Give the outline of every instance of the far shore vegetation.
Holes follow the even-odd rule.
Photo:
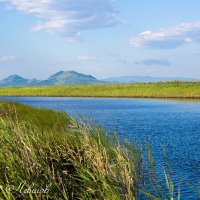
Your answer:
[[[106,84],[76,85],[54,86],[35,86],[13,87],[0,87],[0,96],[41,96],[64,97],[106,97],[137,98],[195,98],[200,99],[200,82],[189,82],[173,81],[171,82],[145,83],[140,83],[118,84]]]
[[[67,199],[71,200],[77,199],[94,200],[92,199],[105,200],[124,200],[145,199],[176,200],[180,199],[181,189],[178,184],[174,184],[170,176],[170,172],[163,170],[163,178],[166,182],[163,186],[158,179],[155,170],[155,164],[152,152],[148,146],[141,148],[127,142],[120,143],[115,133],[112,137],[101,127],[74,120],[64,113],[45,109],[38,109],[16,103],[11,103],[0,100],[0,199],[8,200],[21,199]],[[31,190],[27,192],[29,186]],[[38,193],[34,192],[37,188]]]

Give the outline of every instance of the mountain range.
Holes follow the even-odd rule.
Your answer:
[[[123,83],[140,82],[156,82],[173,81],[199,81],[200,79],[191,78],[181,77],[159,77],[143,76],[122,76],[118,77],[113,77],[105,79],[103,79],[103,81],[115,83]]]
[[[142,82],[151,82],[170,81],[175,81],[173,80],[182,81],[199,81],[199,79],[190,78],[174,77],[176,78],[170,77],[160,77],[140,76],[125,76],[109,78],[101,80],[99,80],[94,77],[90,75],[86,75],[75,71],[60,71],[52,75],[47,79],[46,80],[28,79],[22,77],[18,75],[12,75],[4,79],[0,80],[0,86],[30,86],[61,85],[70,85],[89,84],[93,84],[114,83],[121,83]]]
[[[60,71],[52,75],[47,79],[46,80],[28,79],[22,77],[17,75],[12,75],[2,80],[0,80],[0,86],[35,86],[54,85],[69,85],[88,84],[95,84],[106,83],[103,81],[97,80],[96,78],[90,75],[87,75],[83,74],[73,71]]]

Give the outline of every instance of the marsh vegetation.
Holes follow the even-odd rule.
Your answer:
[[[116,84],[107,84],[85,85],[76,85],[54,86],[41,86],[19,87],[0,87],[0,96],[43,96],[78,97],[128,97],[151,98],[200,98],[200,82],[186,82],[175,81],[171,82],[147,83]]]
[[[42,109],[38,109],[16,103],[10,103],[1,101],[0,104],[0,187],[0,198],[5,199],[107,199],[138,199],[143,196],[149,199],[177,199],[180,197],[179,190],[175,191],[175,186],[172,181],[168,172],[164,170],[163,175],[166,181],[166,186],[161,185],[156,175],[153,154],[149,147],[141,148],[127,142],[120,143],[116,134],[112,137],[101,127],[77,121],[69,117],[65,113]],[[23,190],[34,183],[33,187],[41,191],[50,184],[49,192],[45,193],[27,193]],[[25,181],[24,188],[18,187]]]

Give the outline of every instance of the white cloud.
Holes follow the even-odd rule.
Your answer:
[[[200,21],[195,21],[197,22],[188,23],[184,23],[171,27],[164,29],[163,29],[156,31],[151,31],[149,30],[141,33],[137,36],[130,39],[130,45],[131,45],[136,48],[144,47],[155,48],[166,49],[175,48],[183,45],[186,44],[194,42],[200,42]]]
[[[114,26],[122,22],[117,16],[118,14],[115,4],[113,0],[0,0],[0,2],[7,2],[9,7],[10,8],[15,9],[21,12],[35,16],[38,20],[38,23],[32,26],[31,29],[33,31],[37,31],[44,30],[49,32],[58,33],[68,37],[69,38],[76,38],[80,33],[80,31],[84,30]]]
[[[15,61],[17,58],[17,56],[7,55],[2,55],[4,56],[0,56],[0,63],[8,62],[13,61]]]
[[[95,56],[89,55],[80,55],[79,57],[78,55],[78,60],[85,61],[96,61],[97,60]]]
[[[200,51],[192,51],[191,53],[192,55],[196,55],[199,56],[200,55]]]

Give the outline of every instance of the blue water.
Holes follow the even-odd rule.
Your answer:
[[[190,188],[190,182],[195,188],[200,190],[200,101],[167,100],[151,99],[137,99],[91,98],[60,98],[54,97],[50,98],[42,97],[4,97],[4,99],[21,102],[32,106],[49,108],[57,110],[66,111],[69,115],[77,117],[81,116],[104,126],[110,132],[117,130],[121,141],[124,140],[132,141],[137,144],[143,144],[146,140],[151,146],[157,163],[160,163],[158,167],[164,163],[163,156],[163,149],[165,149],[167,153],[169,162],[173,170],[174,174],[173,178],[176,186],[181,185],[181,199],[190,200],[196,200],[200,198],[194,191],[194,188]],[[163,177],[162,170],[159,171],[159,177]]]

